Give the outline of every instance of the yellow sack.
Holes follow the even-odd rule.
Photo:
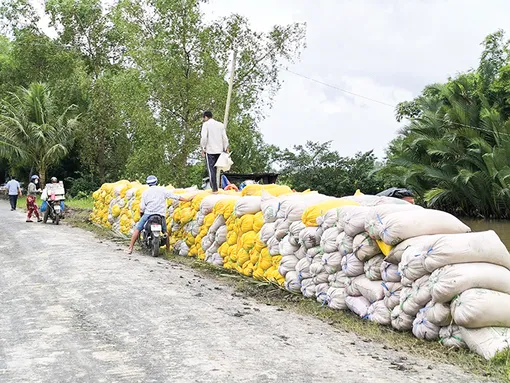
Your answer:
[[[256,238],[256,233],[252,231],[251,231],[242,235],[241,239],[242,245],[244,250],[249,251],[255,246]]]
[[[258,233],[261,229],[264,224],[264,217],[263,212],[257,212],[259,213],[255,214],[253,224],[253,230]]]
[[[237,254],[237,264],[241,266],[246,262],[249,261],[250,257],[247,251],[243,249],[240,249]],[[232,258],[232,257],[230,258],[234,261]]]
[[[393,247],[385,243],[381,240],[376,240],[377,243],[382,253],[386,256],[388,256],[391,251]]]
[[[280,195],[292,193],[292,190],[288,186],[272,184],[266,185],[252,184],[254,185],[247,185],[242,191],[242,196],[261,196],[263,191],[265,191],[273,196],[280,196]]]
[[[253,230],[254,219],[254,215],[250,214],[249,214],[242,216],[238,221],[237,225],[240,230],[242,233],[246,233]]]
[[[308,207],[304,212],[302,216],[302,221],[306,226],[311,227],[317,227],[318,225],[316,220],[320,216],[324,215],[329,210],[343,206],[358,206],[359,204],[353,201],[338,199],[333,199],[335,200],[330,200]]]

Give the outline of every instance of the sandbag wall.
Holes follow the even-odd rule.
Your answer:
[[[358,195],[341,198],[333,198],[313,192],[293,193],[286,186],[266,185],[250,185],[241,193],[229,192],[215,195],[194,189],[177,189],[174,193],[195,198],[189,203],[169,202],[167,219],[172,250],[182,256],[196,257],[212,264],[236,271],[246,276],[279,284],[288,290],[312,298],[333,309],[348,309],[363,318],[402,331],[411,331],[418,338],[439,342],[449,347],[467,347],[486,358],[491,358],[498,351],[510,346],[510,254],[494,232],[471,233],[469,228],[452,215],[439,211],[422,208],[394,198]],[[92,221],[127,237],[140,216],[140,196],[147,186],[120,180],[114,184],[105,184],[94,195],[94,210],[91,216]]]

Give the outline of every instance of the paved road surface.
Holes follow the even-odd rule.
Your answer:
[[[129,257],[114,243],[99,240],[91,233],[70,227],[25,223],[22,211],[10,212],[6,202],[0,200],[0,382],[245,382],[472,382],[477,380],[457,368],[446,365],[436,365],[432,371],[429,367],[431,363],[411,356],[404,363],[411,371],[397,371],[391,363],[406,355],[383,349],[381,345],[363,342],[354,335],[339,331],[318,320],[234,296],[231,289],[180,265],[138,254]]]

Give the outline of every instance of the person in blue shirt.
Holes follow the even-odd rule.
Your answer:
[[[15,176],[12,176],[10,181],[8,182],[7,182],[6,186],[8,190],[9,199],[11,207],[11,211],[15,211],[16,209],[17,201],[18,197],[22,197],[21,188],[19,183],[15,178]]]

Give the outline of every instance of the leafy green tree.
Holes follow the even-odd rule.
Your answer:
[[[16,93],[12,93],[10,99],[3,101],[1,105],[0,120],[0,154],[9,157],[11,161],[35,166],[40,175],[41,183],[45,183],[46,172],[49,166],[59,161],[68,151],[72,145],[76,128],[78,121],[78,117],[69,117],[74,106],[69,106],[62,114],[58,112],[49,89],[45,84],[34,83],[28,88],[22,88]]]
[[[382,190],[382,183],[373,174],[376,168],[376,159],[372,151],[364,153],[357,153],[353,158],[341,157],[337,151],[331,150],[331,142],[320,143],[308,141],[304,146],[295,146],[293,151],[285,150],[280,158],[282,181],[300,191],[308,189],[316,190],[324,194],[340,197],[354,194],[358,188],[365,194],[374,194]]]

